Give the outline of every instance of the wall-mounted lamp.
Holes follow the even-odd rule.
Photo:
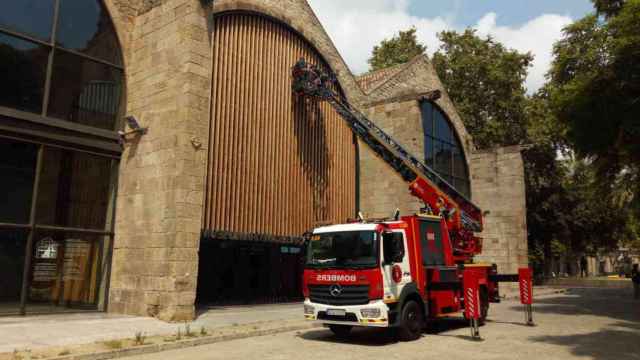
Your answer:
[[[120,137],[120,141],[123,145],[128,135],[134,134],[137,136],[145,135],[148,131],[148,127],[141,127],[137,119],[133,116],[126,116],[125,119],[127,126],[130,130],[125,132],[126,131],[117,131]]]

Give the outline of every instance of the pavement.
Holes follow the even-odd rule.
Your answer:
[[[546,282],[546,286],[580,287],[588,287],[611,288],[632,288],[632,283],[631,279],[617,276],[605,276],[603,277],[588,277],[584,278],[578,277],[572,277],[548,279]]]
[[[250,359],[343,359],[400,359],[404,360],[432,358],[485,360],[492,359],[586,359],[609,360],[640,359],[640,301],[633,300],[630,289],[588,288],[578,288],[559,293],[538,296],[535,307],[534,317],[537,327],[524,326],[522,308],[516,300],[506,300],[499,304],[492,304],[488,322],[480,331],[483,341],[475,341],[470,338],[466,322],[458,319],[443,320],[434,325],[417,341],[405,343],[393,342],[384,330],[358,329],[348,340],[339,340],[327,329],[313,329],[262,336],[127,358],[127,360],[150,360],[171,359],[175,360]]]
[[[184,329],[185,323],[173,324],[164,322],[153,318],[118,315],[102,313],[78,313],[74,314],[45,315],[22,317],[0,317],[0,353],[13,351],[17,349],[30,349],[34,350],[48,347],[86,344],[95,342],[126,338],[133,338],[137,332],[141,332],[148,336],[176,334],[178,328]],[[254,323],[271,323],[281,321],[302,319],[302,305],[297,302],[287,304],[244,306],[223,306],[200,309],[196,321],[190,323],[191,331],[199,331],[203,326],[210,330]]]
[[[17,349],[28,349],[35,350],[51,347],[83,344],[134,337],[136,333],[143,333],[148,336],[175,334],[180,327],[184,330],[185,323],[171,324],[152,318],[100,313],[78,313],[50,315],[0,317],[0,353],[11,352]],[[199,331],[201,327],[211,330],[255,323],[272,324],[287,321],[302,320],[302,305],[298,303],[281,304],[238,306],[213,306],[199,309],[196,320],[190,324],[191,331]],[[535,287],[534,294],[541,294],[557,292],[558,288],[542,287]]]

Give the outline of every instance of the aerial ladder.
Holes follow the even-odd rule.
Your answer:
[[[308,63],[301,58],[292,69],[294,93],[299,96],[328,102],[341,116],[354,133],[409,184],[409,192],[424,203],[423,213],[443,217],[446,221],[457,262],[468,263],[472,261],[474,256],[482,252],[482,239],[474,234],[483,230],[482,211],[474,204],[428,166],[414,156],[401,145],[355,108],[342,96],[336,90],[336,77],[322,71],[318,66]]]

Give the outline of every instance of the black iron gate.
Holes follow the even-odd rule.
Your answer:
[[[223,233],[223,232],[210,233],[204,232],[199,253],[199,268],[197,294],[198,305],[227,304],[245,304],[278,303],[302,300],[302,279],[304,259],[303,241],[299,238],[272,238],[261,235]]]

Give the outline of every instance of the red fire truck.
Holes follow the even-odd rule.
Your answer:
[[[479,337],[478,327],[486,319],[490,303],[499,301],[499,281],[519,281],[527,323],[532,324],[531,311],[532,298],[531,271],[522,268],[518,275],[499,275],[495,265],[473,263],[473,257],[482,251],[482,239],[476,236],[483,228],[481,210],[427,166],[417,159],[351,105],[334,90],[335,78],[301,59],[293,68],[293,91],[305,101],[328,101],[344,119],[356,135],[408,183],[410,192],[425,204],[420,214],[400,217],[398,212],[389,219],[357,219],[344,224],[329,225],[314,229],[308,236],[307,260],[303,278],[304,308],[305,318],[325,324],[338,336],[346,336],[354,326],[384,327],[397,329],[398,338],[408,341],[418,339],[427,321],[462,313],[469,319],[473,337]],[[440,96],[435,91],[431,97]]]

